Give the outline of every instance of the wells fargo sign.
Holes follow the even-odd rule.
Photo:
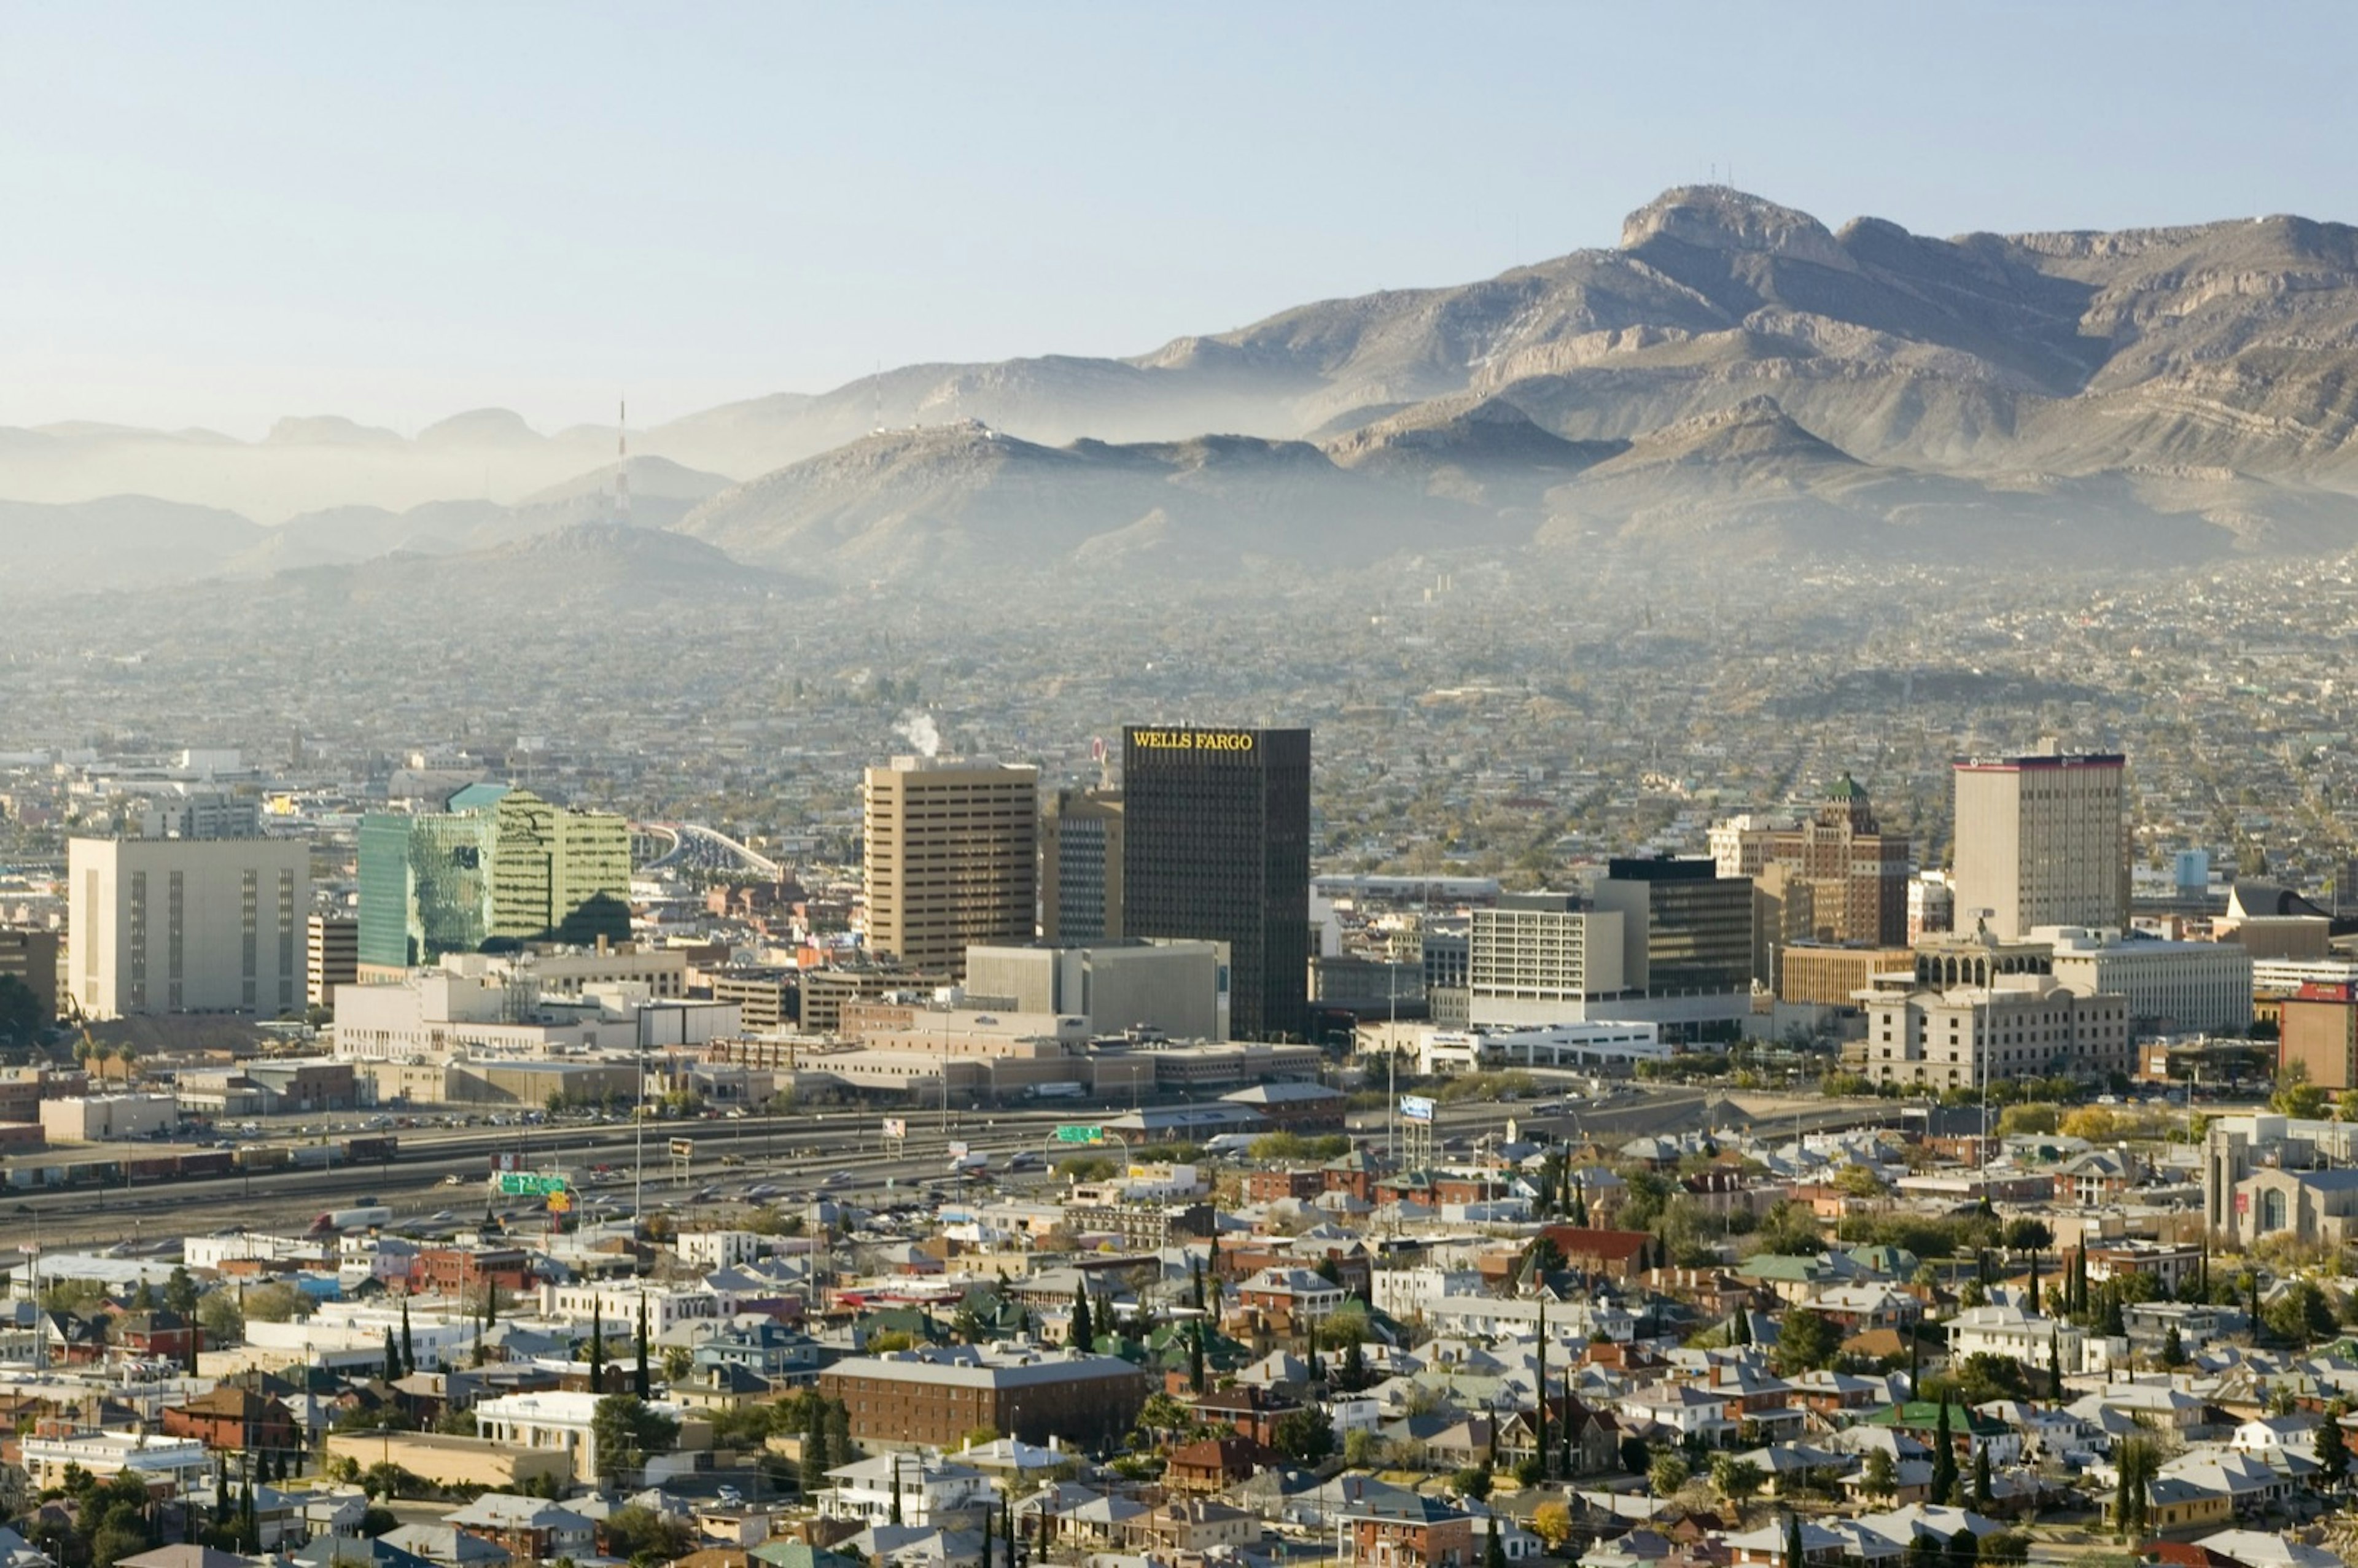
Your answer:
[[[1255,749],[1255,735],[1250,731],[1182,730],[1153,730],[1141,729],[1130,731],[1130,740],[1133,745],[1146,750],[1248,753]]]

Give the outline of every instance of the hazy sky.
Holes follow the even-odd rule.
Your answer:
[[[1866,212],[1932,232],[2163,223],[2277,211],[2358,220],[2349,179],[2351,6],[1736,5],[107,5],[0,0],[0,425],[81,418],[261,433],[279,414],[336,412],[409,430],[461,407],[505,405],[544,427],[610,419],[626,392],[636,426],[770,390],[819,390],[883,364],[1044,352],[1133,353],[1322,296],[1466,279],[1616,237],[1620,217],[1666,187],[1733,167],[1736,183],[1836,222]]]

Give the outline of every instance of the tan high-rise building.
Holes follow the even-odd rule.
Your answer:
[[[1122,897],[1126,820],[1120,791],[1066,789],[1044,803],[1039,827],[1039,921],[1041,939],[1052,945],[1071,945],[1119,940],[1125,935]]]
[[[306,920],[311,904],[308,846],[284,839],[71,839],[69,844],[69,985],[83,1016],[94,1020],[163,1013],[222,1011],[276,1017],[298,1012],[305,999]]]
[[[1953,770],[1955,797],[1954,925],[1959,932],[1972,932],[1982,919],[2001,938],[2019,937],[2038,926],[2125,926],[2128,913],[2129,869],[2125,836],[2125,762],[2120,754],[2066,755],[2050,751],[2023,756],[1959,761]]]
[[[359,922],[353,917],[313,913],[307,921],[307,1000],[308,1006],[331,1008],[336,987],[358,983]]]
[[[877,953],[891,953],[910,968],[962,976],[968,946],[1029,942],[1035,935],[1039,772],[1034,766],[899,756],[887,767],[866,769],[864,782],[864,844],[869,946]]]
[[[1810,886],[1811,936],[1819,941],[1892,947],[1906,943],[1909,842],[1907,835],[1882,832],[1866,791],[1845,773],[1810,821],[1772,834],[1764,852],[1766,864],[1785,866]]]

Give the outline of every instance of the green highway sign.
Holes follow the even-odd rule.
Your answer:
[[[1055,1128],[1055,1141],[1061,1143],[1076,1144],[1096,1144],[1105,1141],[1104,1129],[1100,1126],[1067,1124]]]
[[[547,1175],[518,1172],[501,1172],[496,1173],[497,1190],[502,1195],[545,1196],[564,1192],[568,1185],[561,1175]]]

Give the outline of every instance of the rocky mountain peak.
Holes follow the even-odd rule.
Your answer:
[[[1823,224],[1808,214],[1726,186],[1683,186],[1667,191],[1624,220],[1619,246],[1625,251],[1641,251],[1659,239],[1700,249],[1774,254],[1854,271],[1856,264]]]

